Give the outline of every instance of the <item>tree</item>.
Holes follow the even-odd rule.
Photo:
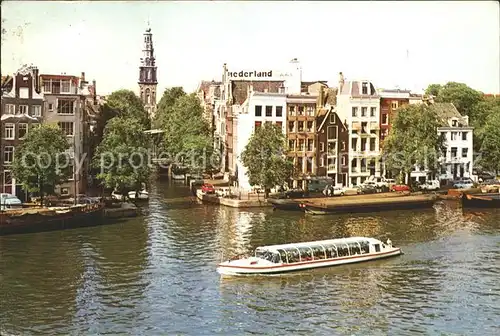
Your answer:
[[[425,93],[428,95],[434,96],[435,97],[439,95],[439,91],[441,90],[442,86],[441,84],[430,84],[426,90]]]
[[[159,102],[158,107],[155,118],[154,123],[155,126],[159,127],[168,123],[172,114],[172,110],[177,100],[181,97],[186,96],[186,94],[182,87],[172,87],[165,90],[163,95]]]
[[[417,105],[408,105],[399,109],[388,137],[384,142],[383,153],[383,158],[387,168],[400,177],[400,181],[404,177],[409,175],[415,164],[425,167],[432,172],[436,172],[439,158],[444,149],[444,137],[438,134],[437,130],[439,123],[438,115],[434,109],[424,104]]]
[[[101,171],[97,176],[103,185],[109,188],[115,188],[124,195],[130,190],[140,191],[143,184],[147,183],[151,172],[148,160],[148,152],[149,140],[148,135],[144,133],[145,129],[142,123],[135,118],[115,117],[105,127],[103,140],[99,145],[93,159],[93,166]]]
[[[498,108],[493,113],[488,116],[483,132],[483,139],[481,147],[481,157],[479,163],[482,168],[499,174],[500,170],[500,108],[496,107]]]
[[[42,206],[44,194],[53,194],[55,186],[69,179],[72,174],[71,166],[73,162],[67,153],[64,152],[71,148],[64,133],[58,126],[50,124],[43,124],[39,126],[31,128],[22,143],[16,148],[12,168],[13,175],[19,183],[23,185],[23,189],[29,192],[40,192]]]
[[[183,164],[187,166],[192,170],[199,171],[201,170],[206,171],[214,167],[199,167],[200,155],[204,155],[207,159],[213,155],[213,146],[210,134],[209,126],[203,116],[203,110],[198,99],[194,93],[187,95],[180,95],[175,101],[174,105],[159,113],[164,113],[160,120],[159,127],[165,131],[163,140],[161,146],[164,152],[168,154],[172,158],[176,158],[175,163]]]
[[[437,90],[435,101],[438,102],[453,103],[460,113],[465,116],[469,116],[473,123],[477,119],[474,113],[474,108],[479,102],[483,100],[483,93],[473,89],[463,83],[449,82],[442,86],[435,84],[431,84],[426,91],[436,93]]]
[[[270,124],[264,124],[263,126],[256,129],[241,155],[242,164],[248,169],[247,173],[250,185],[259,185],[265,188],[267,199],[269,189],[278,185],[282,185],[292,177],[293,171],[293,163],[287,159],[284,153],[286,152],[286,139],[280,127]]]

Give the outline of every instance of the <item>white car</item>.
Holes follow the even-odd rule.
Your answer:
[[[343,196],[345,193],[345,188],[341,187],[326,186],[322,193],[326,196]]]
[[[420,186],[421,191],[422,190],[439,190],[440,188],[440,182],[437,180],[429,180]]]

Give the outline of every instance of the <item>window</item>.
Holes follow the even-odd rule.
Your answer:
[[[342,155],[341,160],[341,164],[342,166],[346,166],[346,156]]]
[[[5,107],[5,114],[11,114],[11,115],[15,114],[15,105],[13,104],[6,104]]]
[[[451,132],[451,140],[457,140],[457,132]]]
[[[28,124],[24,123],[19,123],[18,126],[18,135],[19,139],[23,139],[26,135],[28,131]]]
[[[260,127],[261,127],[262,123],[260,121],[256,121],[254,125],[255,126],[255,130]]]
[[[467,140],[467,132],[462,132],[462,140],[465,141]]]
[[[352,141],[351,146],[353,151],[357,151],[357,138],[352,138]]]
[[[276,122],[276,126],[277,126],[281,128],[282,128],[282,123],[283,122],[280,121]]]
[[[457,126],[458,122],[455,118],[453,121],[452,119],[452,126],[455,127]]]
[[[330,115],[330,123],[332,124],[336,122],[336,117],[335,113],[331,112]]]
[[[387,125],[388,123],[388,117],[387,113],[383,113],[385,114],[382,114],[382,124]]]
[[[370,138],[370,151],[372,151],[372,152],[376,150],[375,146],[376,144],[376,139],[374,138]]]
[[[376,107],[371,107],[370,110],[370,116],[373,117],[375,116],[376,112]]]
[[[260,117],[262,116],[262,106],[258,105],[256,105],[255,108],[255,116]]]
[[[295,132],[295,123],[294,121],[290,121],[288,126],[288,130],[290,134],[291,133]]]
[[[4,162],[5,164],[9,164],[12,163],[14,155],[14,147],[12,146],[5,146],[4,149]]]
[[[357,117],[358,108],[356,107],[352,107],[352,117]]]
[[[313,145],[313,141],[312,139],[308,139],[307,144],[307,151],[313,151],[314,146]]]
[[[314,114],[314,105],[308,105],[307,108],[307,115],[310,116],[314,116],[315,112]]]
[[[452,147],[451,150],[451,156],[452,158],[456,158],[457,156],[457,147]]]
[[[298,124],[298,132],[303,132],[304,130],[304,123],[303,121],[299,121]]]
[[[366,117],[367,113],[367,107],[362,107],[361,110],[361,115],[362,117]]]
[[[300,151],[304,151],[305,149],[305,143],[304,139],[299,139],[299,149]]]
[[[51,92],[51,81],[49,80],[45,81],[43,81],[43,92]]]
[[[468,156],[468,148],[462,148],[462,157],[465,158]]]
[[[289,140],[289,150],[294,151],[295,149],[295,140]]]
[[[295,106],[290,106],[289,109],[289,115],[290,115],[294,116],[295,114]]]
[[[362,94],[364,95],[368,94],[368,84],[367,82],[363,82],[362,85]]]
[[[20,105],[19,108],[19,114],[28,114],[28,106],[26,105]]]
[[[276,106],[276,117],[282,117],[282,115],[283,107],[281,106]]]
[[[324,142],[320,142],[319,144],[320,152],[324,152]]]
[[[69,188],[65,187],[64,187],[60,189],[60,192],[61,196],[68,196],[69,194]]]
[[[62,80],[61,83],[62,84],[61,87],[61,92],[68,93],[70,92],[70,81],[68,80]]]
[[[40,117],[41,115],[41,105],[32,105],[31,108],[31,116]],[[49,106],[50,108],[52,104],[49,104]]]
[[[61,99],[59,100],[58,101],[58,114],[73,114],[74,112],[74,105],[75,101],[73,100],[67,100]]]
[[[302,116],[303,114],[304,116],[304,106],[299,106],[298,109],[298,115]]]
[[[313,126],[313,121],[307,121],[307,132],[312,132],[314,131]]]
[[[73,126],[73,122],[59,122],[58,124],[61,129],[62,129],[63,133],[67,136],[73,136],[74,132]]]
[[[322,157],[320,157],[320,161],[319,165],[320,167],[324,167],[324,158]]]
[[[272,106],[266,106],[266,117],[272,117]]]
[[[14,139],[15,137],[15,133],[14,129],[15,125],[11,123],[6,123],[4,127],[4,139]]]
[[[51,113],[53,110],[53,105],[54,104],[50,103],[48,105],[48,109]]]
[[[391,102],[391,108],[394,110],[398,108],[398,101],[395,100]]]

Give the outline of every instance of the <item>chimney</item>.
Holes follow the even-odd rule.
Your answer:
[[[324,105],[324,88],[321,86],[320,85],[319,92],[317,106],[319,108],[323,107]]]
[[[83,82],[85,82],[85,72],[81,72],[81,76],[80,80]]]
[[[341,93],[345,80],[344,81],[344,76],[342,72],[339,72],[339,88],[338,92]]]
[[[32,70],[33,81],[35,90],[38,94],[41,91],[40,84],[39,70],[37,67],[33,67]]]

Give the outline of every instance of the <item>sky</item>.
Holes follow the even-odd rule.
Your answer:
[[[104,95],[123,88],[138,91],[138,73],[144,33],[149,21],[153,36],[158,74],[158,93],[171,86],[183,86],[188,92],[194,91],[201,80],[220,80],[224,62],[231,70],[256,69],[282,69],[293,57],[301,61],[303,81],[328,80],[330,86],[336,86],[340,70],[347,79],[369,79],[382,88],[404,88],[420,91],[432,83],[461,82],[486,93],[500,93],[500,14],[498,1],[352,2],[295,2],[164,1],[94,2],[2,1],[3,35],[1,53],[1,75],[12,74],[24,64],[36,64],[41,73],[78,75],[85,71],[87,80],[96,79],[98,94]]]

